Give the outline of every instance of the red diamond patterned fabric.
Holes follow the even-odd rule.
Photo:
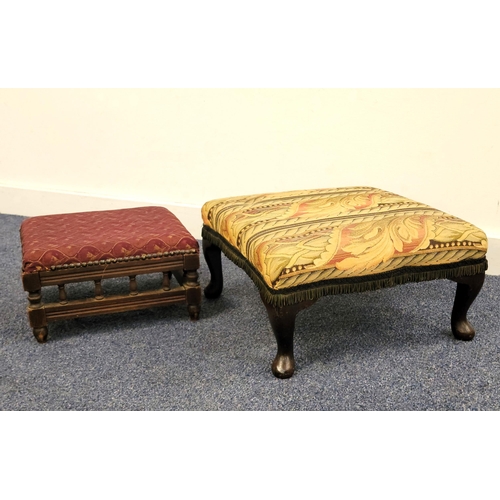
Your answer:
[[[177,217],[164,207],[142,207],[124,209],[41,216],[32,217],[24,220],[20,229],[22,249],[23,273],[48,270],[55,266],[99,261],[103,259],[113,259],[157,254],[176,251],[181,252],[200,252],[197,240],[190,234]]]

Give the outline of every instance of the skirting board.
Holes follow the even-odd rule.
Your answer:
[[[36,190],[5,186],[0,186],[0,213],[25,216],[32,216],[62,213],[71,213],[98,210],[105,210],[146,206],[162,206],[174,213],[192,235],[201,240],[202,221],[201,216],[201,206],[170,203],[162,201],[153,201],[129,200],[91,196],[77,193],[57,192]]]
[[[35,190],[6,186],[0,186],[0,213],[25,216],[45,215],[59,213],[65,213],[96,210],[104,210],[145,206],[164,206],[176,215],[194,237],[201,239],[202,222],[201,217],[201,206],[151,201],[128,200],[84,195],[85,194]],[[489,268],[486,274],[500,275],[500,238],[490,238],[488,242],[488,257]]]

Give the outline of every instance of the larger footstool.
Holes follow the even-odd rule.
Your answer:
[[[49,322],[58,320],[147,308],[175,303],[186,303],[191,320],[198,319],[201,301],[201,290],[198,280],[199,258],[199,244],[172,212],[162,207],[141,207],[136,208],[38,216],[25,219],[20,228],[22,248],[22,283],[28,294],[28,317],[36,339],[40,344],[47,340]],[[93,282],[93,296],[84,298],[72,298],[65,288],[69,283]],[[107,296],[102,281],[112,278],[124,278],[128,283],[128,292]],[[160,278],[157,289],[140,290],[136,277],[141,274],[158,274]],[[58,287],[58,300],[46,303],[42,299],[42,287]],[[170,283],[173,274],[179,286]]]
[[[367,291],[413,282],[448,278],[458,283],[451,318],[452,333],[457,339],[471,340],[476,333],[465,315],[482,287],[487,267],[487,238],[484,232],[470,223],[426,205],[380,189],[369,187],[351,187],[347,188],[308,190],[226,198],[209,201],[202,207],[203,227],[203,250],[212,278],[204,291],[206,298],[217,298],[223,290],[221,251],[248,274],[258,288],[277,341],[277,354],[272,364],[272,372],[278,378],[288,378],[294,374],[293,336],[296,314],[324,295]]]

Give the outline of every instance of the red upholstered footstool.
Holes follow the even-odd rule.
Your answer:
[[[199,258],[199,246],[197,241],[187,230],[174,214],[162,207],[142,207],[138,208],[31,217],[23,221],[20,230],[22,249],[22,280],[24,288],[28,293],[28,316],[35,338],[41,343],[47,341],[48,323],[57,320],[147,308],[174,303],[187,303],[190,319],[198,320],[201,301],[201,292],[198,280]],[[65,288],[68,283],[94,281],[94,297],[71,300]],[[102,279],[128,277],[129,281],[128,294],[105,296],[102,285]],[[142,291],[137,287],[136,275],[162,273],[159,289]],[[59,301],[47,303],[42,302],[41,288],[48,286],[57,286]],[[172,273],[178,282],[178,286],[171,286]]]

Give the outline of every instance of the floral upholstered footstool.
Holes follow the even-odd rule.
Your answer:
[[[324,295],[367,291],[406,283],[447,278],[458,283],[451,318],[452,333],[457,339],[471,340],[476,333],[465,315],[482,287],[487,267],[487,238],[484,232],[470,223],[426,205],[380,189],[369,187],[346,188],[308,190],[226,198],[209,201],[202,207],[203,227],[202,233],[204,255],[211,273],[211,280],[205,291],[206,298],[216,298],[221,294],[223,286],[221,251],[248,274],[258,288],[277,341],[277,354],[272,364],[272,371],[277,378],[288,378],[294,374],[293,336],[296,314]]]

